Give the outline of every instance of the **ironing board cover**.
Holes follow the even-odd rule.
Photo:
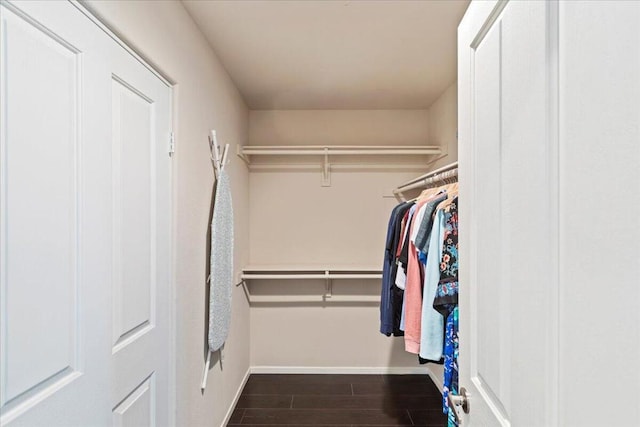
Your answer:
[[[233,213],[231,193],[228,175],[223,168],[217,180],[211,229],[211,243],[210,276],[209,284],[210,288],[209,313],[208,346],[211,352],[215,352],[222,347],[228,335],[230,325],[233,278]]]

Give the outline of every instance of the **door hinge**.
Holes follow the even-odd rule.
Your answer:
[[[175,153],[175,139],[174,132],[170,132],[169,139],[169,147],[168,151],[170,157],[171,156]]]

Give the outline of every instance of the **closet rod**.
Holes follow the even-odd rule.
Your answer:
[[[413,189],[422,188],[427,188],[435,184],[441,184],[442,181],[448,179],[458,176],[458,169],[453,169],[451,170],[442,172],[439,174],[432,177],[426,178],[422,181],[411,184],[403,188],[397,193],[402,193]]]
[[[442,181],[458,176],[458,169],[451,169],[451,170],[443,172],[439,174],[415,183],[406,186],[401,189],[394,190],[393,193],[396,197],[401,196],[404,192],[418,188],[429,188],[433,186],[433,184],[439,185],[442,184]]]
[[[417,178],[393,190],[393,195],[400,201],[404,201],[403,193],[412,190],[420,188],[428,188],[435,184],[439,184],[444,180],[459,176],[458,175],[458,161],[443,167]]]
[[[451,163],[435,170],[415,178],[397,187],[393,193],[406,191],[406,187],[415,183],[422,182],[426,179],[432,177],[441,173],[458,167],[458,161]]]

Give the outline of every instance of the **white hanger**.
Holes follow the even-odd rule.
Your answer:
[[[222,155],[220,153],[220,147],[217,142],[217,136],[215,130],[211,130],[211,133],[209,137],[209,141],[211,156],[212,163],[214,167],[214,171],[216,175],[216,179],[219,177],[220,173],[226,164],[227,162],[227,155],[229,150],[229,144],[226,144],[223,150]]]

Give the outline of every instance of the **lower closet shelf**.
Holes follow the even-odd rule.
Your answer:
[[[330,302],[339,303],[351,302],[358,303],[365,303],[369,302],[374,303],[379,303],[381,297],[370,295],[362,296],[354,295],[328,296],[321,295],[309,296],[305,295],[299,296],[258,295],[253,295],[249,294],[249,302],[252,303],[332,303]]]
[[[351,302],[375,303],[380,301],[380,295],[363,292],[344,294],[333,294],[333,280],[357,282],[356,281],[373,281],[377,284],[382,277],[382,271],[378,268],[372,268],[348,266],[335,267],[299,266],[252,266],[243,269],[240,280],[244,287],[250,303],[327,303],[334,302],[338,303]],[[324,281],[324,289],[320,292],[308,292],[313,290],[306,287],[288,288],[292,292],[280,293],[257,293],[252,291],[252,287],[247,284],[262,281],[275,281],[282,283],[293,281]],[[365,290],[372,290],[371,286],[366,286]],[[302,295],[299,291],[305,291]],[[379,290],[376,285],[375,290]]]

